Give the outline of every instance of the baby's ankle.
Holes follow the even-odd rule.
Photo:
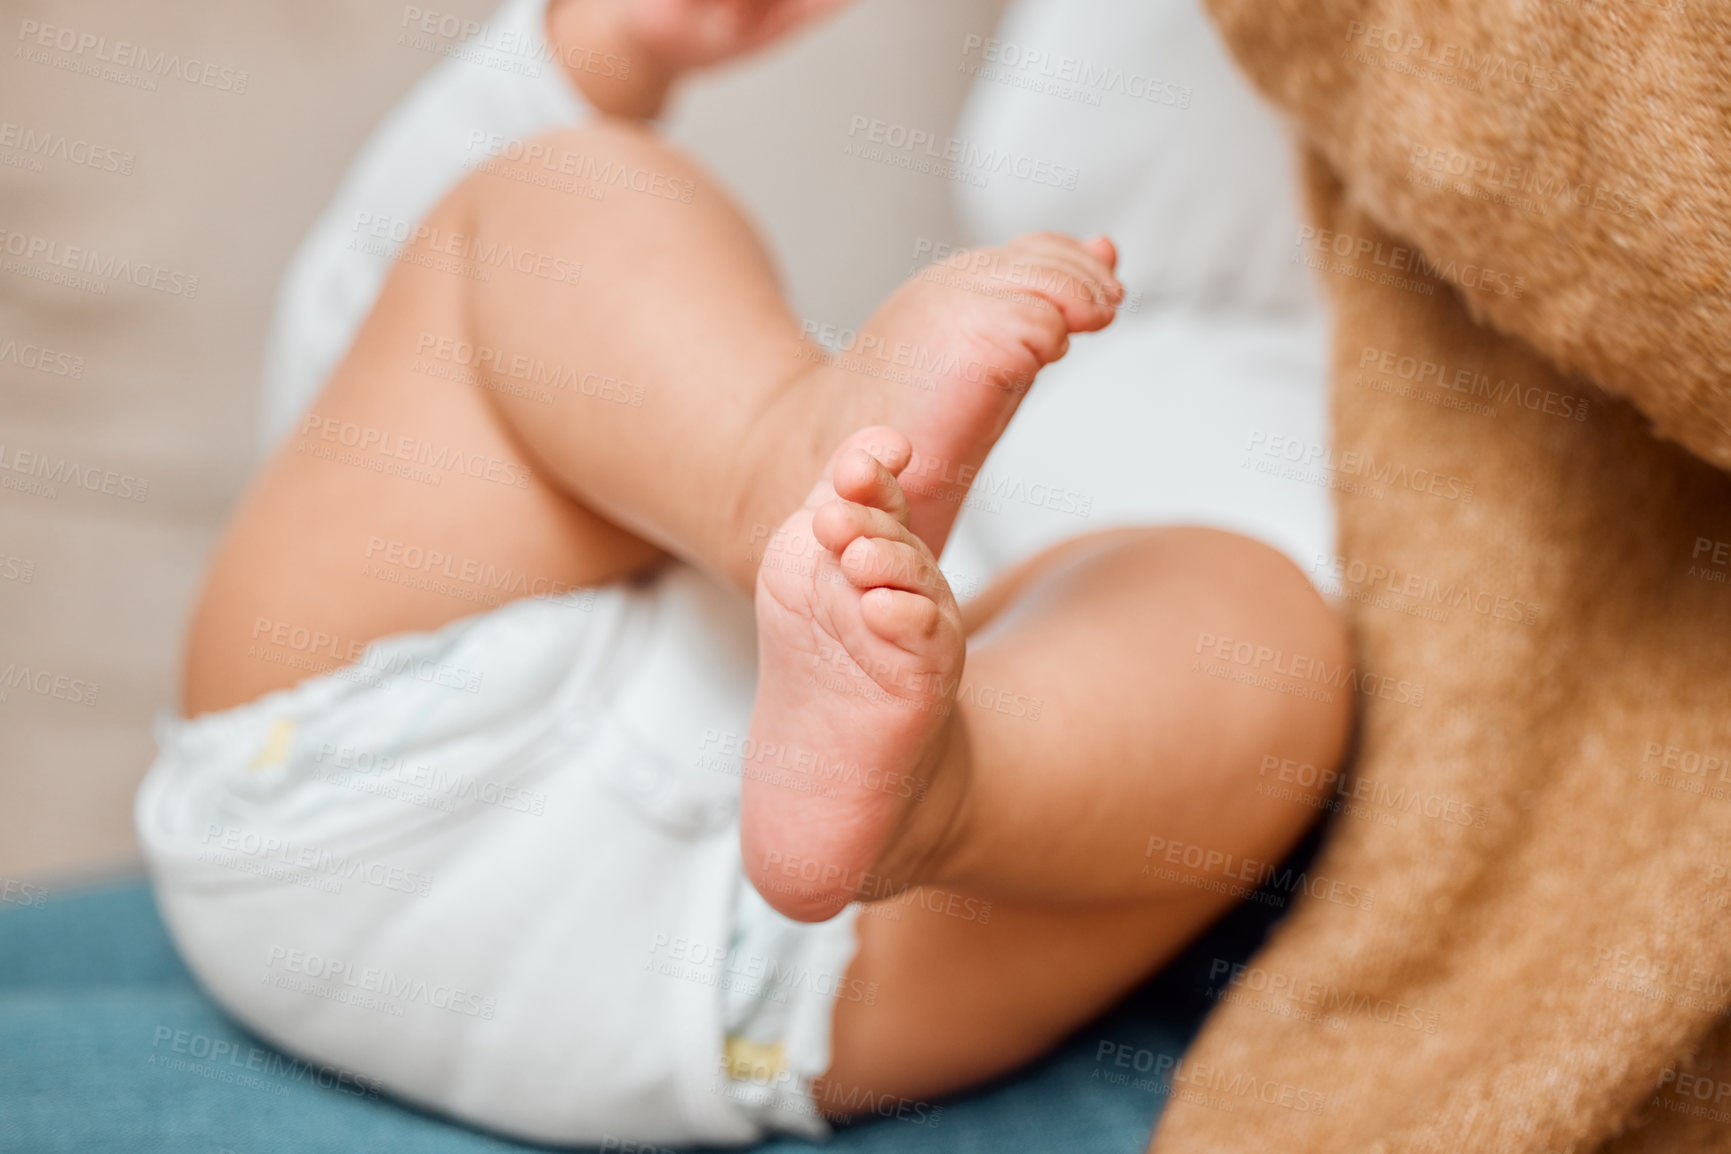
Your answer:
[[[754,593],[758,568],[774,542],[778,529],[821,475],[833,450],[858,429],[884,423],[883,406],[873,403],[853,378],[817,364],[787,379],[744,420],[734,455],[734,469],[724,492],[710,494],[722,511],[717,520],[719,568],[732,584],[748,594]]]
[[[951,865],[964,838],[971,810],[968,799],[973,778],[971,748],[963,719],[953,713],[928,772],[914,783],[915,800],[885,844],[871,872],[879,896],[902,893],[909,888],[942,883],[952,875]],[[874,885],[868,884],[860,896],[863,901],[872,901]]]

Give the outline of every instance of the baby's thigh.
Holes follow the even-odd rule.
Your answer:
[[[489,395],[498,379],[477,373],[467,322],[464,279],[418,241],[394,269],[349,353],[246,497],[218,551],[191,629],[183,704],[189,714],[236,705],[353,661],[367,643],[389,634],[430,629],[524,596],[548,595],[617,578],[656,557],[656,550],[572,500],[502,421]],[[454,227],[455,210],[448,201],[428,216],[433,229]]]
[[[968,691],[959,696],[957,714],[969,728],[971,837],[951,858],[953,875],[1006,900],[1097,903],[1175,898],[1184,886],[1154,886],[1140,873],[1150,836],[1263,862],[1276,859],[1318,813],[1319,781],[1274,797],[1263,787],[1265,766],[1290,762],[1333,770],[1341,758],[1352,717],[1353,658],[1337,617],[1291,562],[1268,546],[1235,534],[1193,527],[1153,527],[1092,534],[1035,556],[988,587],[973,606],[967,666]],[[1113,868],[1101,869],[1102,846],[1117,854]]]
[[[638,491],[679,463],[675,502],[683,510],[708,507],[685,498],[732,480],[752,416],[822,357],[787,304],[774,266],[753,224],[701,168],[649,132],[613,124],[597,124],[536,137],[483,162],[460,186],[469,217],[462,249],[501,266],[472,286],[470,319],[479,344],[500,352],[508,365],[565,382],[545,405],[540,390],[499,390],[492,398],[523,444],[546,461],[568,490],[585,495],[596,508],[626,509],[676,538],[695,530],[688,513],[668,514],[666,493]]]

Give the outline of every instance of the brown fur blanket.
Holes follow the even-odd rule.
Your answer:
[[[1352,787],[1315,869],[1375,892],[1370,910],[1307,898],[1233,984],[1175,1077],[1156,1152],[1731,1150],[1731,524],[1731,256],[1731,4],[1717,0],[1208,0],[1250,78],[1287,114],[1306,151],[1313,221],[1293,247],[1328,289],[1336,313],[1332,414],[1341,554],[1328,564],[1366,666],[1424,686],[1420,705],[1366,697]]]

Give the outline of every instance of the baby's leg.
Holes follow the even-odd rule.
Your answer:
[[[623,377],[644,389],[643,409],[603,405],[542,406],[511,392],[496,394],[497,409],[526,449],[577,501],[749,593],[768,534],[798,505],[841,440],[864,427],[890,424],[910,438],[916,458],[908,495],[913,530],[939,552],[972,478],[1041,367],[1064,354],[1070,334],[1105,327],[1122,292],[1110,271],[1116,255],[1105,240],[1085,245],[1054,235],[1032,236],[950,267],[931,268],[898,289],[861,329],[855,364],[827,367],[785,305],[756,237],[693,165],[649,135],[617,128],[554,135],[535,142],[542,159],[509,166],[486,192],[487,209],[473,224],[479,243],[526,246],[584,261],[584,284],[572,298],[522,287],[473,293],[474,330],[499,348],[549,362],[581,356],[583,368]],[[596,160],[647,185],[647,193],[609,189],[606,203],[586,212],[537,182],[544,166],[589,172]]]
[[[943,271],[949,283],[918,279],[896,294],[866,330],[887,364],[917,363],[915,383],[823,365],[783,301],[772,270],[750,226],[700,170],[641,130],[607,124],[537,139],[465,180],[419,227],[350,351],[301,425],[253,487],[220,549],[192,628],[183,702],[190,713],[225,708],[354,660],[364,643],[395,632],[430,629],[513,597],[606,582],[643,566],[667,550],[748,591],[769,530],[795,508],[837,443],[859,427],[892,420],[914,437],[926,479],[913,496],[917,527],[941,543],[972,475],[1040,365],[1062,354],[1070,331],[1105,325],[1117,295],[1107,247],[1034,237],[1001,266]]]
[[[745,870],[769,902],[791,916],[819,920],[854,898],[869,902],[848,989],[874,989],[876,998],[837,1003],[834,1061],[822,1103],[842,1113],[864,1093],[922,1099],[1013,1068],[1101,1011],[1240,895],[1255,889],[1315,815],[1316,787],[1283,793],[1256,789],[1266,765],[1335,766],[1351,720],[1348,644],[1335,617],[1292,564],[1269,548],[1233,534],[1201,529],[1123,530],[1068,542],[1012,572],[962,615],[926,549],[908,531],[897,478],[908,452],[892,430],[875,429],[844,445],[804,508],[785,524],[758,576],[760,679],[751,735],[761,767],[802,766],[822,789],[787,788],[787,774],[746,770],[742,831]]]
[[[1342,754],[1351,719],[1350,689],[1276,676],[1285,686],[1239,684],[1216,674],[1243,667],[1214,653],[1219,642],[1280,653],[1284,670],[1312,663],[1330,679],[1351,664],[1350,651],[1338,620],[1289,561],[1264,545],[1233,535],[1194,528],[1111,532],[1073,541],[1029,561],[972,604],[966,677],[956,724],[966,732],[966,788],[947,812],[930,814],[901,855],[920,862],[918,889],[867,910],[857,923],[862,947],[847,976],[877,990],[876,1003],[838,1001],[828,1092],[832,1105],[862,1100],[865,1091],[925,1100],[1007,1071],[1046,1050],[1130,990],[1268,874],[1316,816],[1320,785],[1258,791],[1268,762],[1334,768]],[[866,891],[897,892],[901,880],[872,879]],[[986,923],[977,914],[983,900],[993,902]]]
[[[561,463],[548,463],[523,428],[567,424],[629,449],[605,460],[606,466],[679,484],[693,475],[679,441],[686,386],[747,403],[797,366],[787,342],[798,334],[746,221],[695,172],[629,129],[602,127],[561,139],[628,181],[647,168],[689,202],[597,184],[605,200],[537,187],[525,212],[518,177],[548,177],[527,161],[467,177],[417,226],[347,354],[303,420],[254,483],[218,551],[191,629],[184,696],[188,714],[232,706],[353,661],[364,644],[391,633],[429,629],[525,595],[554,593],[617,579],[660,557],[660,551],[572,496]],[[514,320],[501,331],[490,319],[502,314]],[[355,242],[373,243],[361,221]],[[689,495],[702,506],[707,486]]]

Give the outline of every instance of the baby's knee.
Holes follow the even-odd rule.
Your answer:
[[[1345,622],[1297,563],[1283,551],[1261,540],[1230,531],[1207,528],[1188,528],[1173,531],[1182,536],[1179,546],[1193,570],[1192,577],[1242,599],[1250,606],[1263,606],[1264,627],[1305,644],[1311,656],[1337,664],[1348,659],[1352,647]]]
[[[705,179],[692,163],[650,130],[624,121],[598,119],[590,123],[523,138],[475,130],[467,136],[465,166],[479,204],[494,199],[521,199],[528,194],[570,208],[586,205],[611,209],[692,204],[699,196]]]
[[[606,276],[642,266],[649,251],[712,254],[723,241],[745,238],[746,243],[724,245],[726,251],[751,253],[768,264],[750,221],[700,168],[648,130],[610,120],[522,139],[473,135],[467,175],[456,191],[470,223],[469,246],[485,254],[508,254],[518,265],[530,265],[547,253],[589,266]]]
[[[1212,616],[1222,627],[1197,637],[1192,647],[1199,658],[1216,666],[1238,682],[1269,691],[1260,701],[1278,715],[1285,745],[1280,757],[1311,767],[1294,771],[1308,779],[1299,788],[1327,792],[1336,779],[1333,772],[1343,755],[1355,713],[1356,691],[1363,674],[1347,622],[1286,553],[1254,538],[1217,529],[1182,530],[1186,535],[1178,544],[1189,590],[1215,607]]]

